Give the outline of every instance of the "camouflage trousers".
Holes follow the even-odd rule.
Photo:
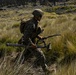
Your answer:
[[[46,63],[45,62],[46,60],[42,50],[39,48],[34,49],[30,48],[26,49],[28,50],[25,49],[22,55],[21,59],[23,59],[23,60],[22,64],[23,63],[26,61],[28,61],[26,60],[33,56],[35,56],[37,58],[38,62],[35,63],[40,63],[38,64],[42,67],[43,71],[45,71],[47,67]]]

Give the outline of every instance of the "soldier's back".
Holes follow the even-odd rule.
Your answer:
[[[20,24],[20,32],[23,33],[24,33],[24,30],[30,27],[31,27],[32,23],[33,25],[33,20],[31,19],[27,20],[23,19]]]

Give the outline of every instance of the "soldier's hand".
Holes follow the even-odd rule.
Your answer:
[[[35,49],[38,48],[35,46],[37,45],[33,43],[29,37],[29,39],[31,46],[29,46]]]
[[[38,37],[41,41],[43,38],[43,37],[38,35]]]
[[[36,45],[37,44],[32,43],[31,47],[35,49],[37,48]]]

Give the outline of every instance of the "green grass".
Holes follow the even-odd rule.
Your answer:
[[[40,35],[45,36],[46,36],[59,33],[60,35],[61,33],[61,36],[50,38],[46,40],[46,43],[51,43],[52,47],[52,50],[51,50],[47,52],[45,51],[47,50],[43,50],[46,56],[47,60],[47,62],[55,62],[55,61],[60,63],[61,64],[66,64],[65,66],[64,66],[60,68],[59,67],[59,71],[57,71],[57,75],[76,75],[76,70],[75,72],[76,67],[73,64],[68,67],[68,69],[67,69],[66,65],[67,65],[67,62],[68,62],[72,63],[71,62],[76,59],[76,13],[74,12],[76,9],[72,7],[54,7],[53,9],[49,9],[49,8],[46,10],[45,9],[47,8],[41,9],[45,10],[45,12],[43,17],[40,23],[39,24],[44,30],[44,32]],[[19,25],[22,18],[25,18],[26,21],[27,19],[32,17],[32,15],[30,14],[32,10],[28,10],[28,8],[26,12],[26,9],[19,9],[15,10],[17,9],[11,10],[13,9],[9,10],[0,11],[0,17],[1,15],[0,20],[0,48],[1,54],[2,52],[4,56],[6,52],[7,53],[9,54],[7,55],[11,55],[13,51],[18,51],[18,49],[13,47],[7,47],[6,44],[8,42],[13,43],[17,43],[17,42],[21,37],[22,35],[19,30]],[[74,10],[73,13],[69,13],[71,12],[67,13],[61,14],[60,15],[55,13],[54,11],[59,10],[64,9],[66,11],[71,10],[69,9]],[[50,10],[53,10],[53,12],[51,11]],[[47,12],[46,12],[47,10],[49,11]],[[65,72],[66,70],[68,71],[66,72]],[[4,75],[3,73],[2,75]]]
[[[76,66],[75,68],[76,63],[71,63],[70,66],[67,65],[59,67],[60,69],[57,70],[57,74],[55,75],[76,75],[76,70],[75,72]]]

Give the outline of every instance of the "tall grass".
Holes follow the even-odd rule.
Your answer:
[[[56,12],[48,13],[50,12],[45,12],[43,17],[40,23],[39,24],[44,30],[44,32],[40,35],[45,36],[46,36],[54,34],[58,34],[58,33],[62,35],[60,36],[55,37],[51,38],[48,38],[46,41],[46,43],[51,43],[52,49],[50,51],[46,52],[46,50],[43,50],[46,56],[47,60],[47,62],[52,63],[56,62],[55,61],[59,63],[64,65],[62,68],[62,65],[58,68],[57,73],[57,75],[76,75],[76,73],[75,69],[76,69],[75,65],[76,65],[75,61],[74,60],[76,59],[76,13],[72,13],[60,14],[61,15],[54,13]],[[1,15],[0,22],[0,55],[3,54],[2,56],[4,56],[4,59],[1,59],[2,62],[0,64],[0,74],[3,75],[8,75],[9,72],[11,72],[11,74],[10,75],[14,75],[16,74],[12,74],[13,72],[15,73],[16,71],[15,72],[16,67],[15,66],[14,71],[11,64],[7,64],[11,62],[11,57],[10,59],[9,57],[10,60],[9,61],[7,60],[6,59],[5,55],[13,55],[11,54],[17,50],[19,49],[12,47],[7,47],[6,44],[8,42],[15,43],[19,40],[22,35],[19,30],[19,24],[21,19],[24,18],[25,18],[25,20],[32,17],[32,15],[30,15],[30,10],[27,10],[27,11],[23,9],[15,10],[16,9],[12,10],[12,9],[8,11],[7,10],[3,11],[0,11],[0,17]],[[24,73],[21,69],[20,67],[21,73],[19,75],[23,74]],[[67,63],[71,65],[70,66],[67,66]],[[71,63],[73,60],[74,62],[72,63]],[[8,72],[9,67],[10,69]],[[70,63],[68,63],[69,61]],[[68,67],[68,69],[66,68]]]

